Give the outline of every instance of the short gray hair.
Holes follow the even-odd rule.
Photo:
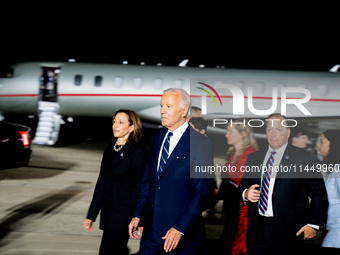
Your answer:
[[[271,114],[266,118],[269,119],[276,117],[274,118],[280,118],[287,119],[286,116],[279,113],[273,113]]]
[[[180,107],[183,108],[185,106],[189,107],[188,108],[188,113],[191,107],[191,100],[190,96],[185,90],[178,88],[170,88],[165,90],[164,90],[163,94],[168,93],[179,93],[180,95]]]

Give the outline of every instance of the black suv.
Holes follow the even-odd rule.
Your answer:
[[[26,126],[0,121],[0,168],[11,167],[17,165],[27,165],[29,162],[31,153],[30,142],[31,144],[30,133],[29,135],[30,128]]]

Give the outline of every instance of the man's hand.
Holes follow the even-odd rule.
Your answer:
[[[85,220],[83,224],[84,228],[87,232],[89,232],[93,230],[94,230],[94,226],[92,224],[92,220],[86,219]]]
[[[170,252],[177,247],[178,244],[182,236],[182,234],[174,228],[170,228],[172,229],[168,230],[166,234],[162,239],[165,239],[164,248],[164,249],[166,252]]]
[[[260,191],[255,188],[260,187],[258,184],[255,184],[253,185],[246,190],[244,194],[244,198],[250,201],[251,202],[255,203],[258,202],[258,201],[260,197]]]
[[[132,219],[128,227],[129,234],[131,238],[136,239],[140,238],[142,237],[143,227],[138,227],[138,224],[139,224],[140,220],[140,219],[136,217]],[[136,232],[137,228],[138,228],[138,233]]]
[[[311,226],[306,225],[302,227],[296,234],[296,236],[298,236],[302,233],[304,233],[304,240],[307,240],[312,238],[316,236],[317,231],[310,227]]]

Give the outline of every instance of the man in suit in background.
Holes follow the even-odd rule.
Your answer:
[[[297,148],[302,148],[306,149],[307,148],[307,144],[309,140],[308,134],[306,130],[305,130],[301,128],[295,127],[291,129],[291,134],[289,140],[290,143],[294,146],[299,147]]]
[[[195,106],[191,106],[188,118],[187,117],[187,121],[190,121],[191,118],[203,118],[202,112],[201,108]]]
[[[194,129],[202,134],[206,135],[207,129],[207,121],[205,120],[201,117],[191,117],[189,123],[192,127]]]
[[[310,172],[299,173],[301,168],[304,172],[306,167],[310,168],[317,163],[314,155],[304,150],[288,144],[288,140],[290,133],[290,129],[283,126],[284,116],[279,114],[274,114],[268,117],[267,122],[266,134],[269,145],[267,150],[260,150],[249,155],[246,163],[246,167],[257,166],[260,171],[256,173],[246,172],[239,186],[239,190],[243,200],[249,204],[247,232],[247,246],[248,254],[294,254],[298,251],[303,240],[307,240],[314,237],[319,226],[323,225],[328,203],[324,182],[320,173]],[[290,172],[284,172],[283,169],[291,169]],[[296,173],[294,173],[294,167],[295,165]],[[309,204],[309,197],[312,199]],[[269,171],[275,169],[279,171]]]
[[[205,239],[205,230],[201,213],[206,199],[209,195],[211,180],[207,178],[194,178],[203,176],[196,173],[196,166],[207,166],[212,165],[212,155],[210,142],[208,138],[191,128],[187,121],[187,115],[191,105],[189,96],[183,89],[167,89],[161,99],[160,110],[162,125],[167,127],[152,138],[149,157],[141,185],[141,191],[134,217],[129,224],[129,235],[136,240],[138,236],[136,232],[138,227],[141,236],[140,255],[164,254],[168,252],[175,254],[196,254],[197,248]]]

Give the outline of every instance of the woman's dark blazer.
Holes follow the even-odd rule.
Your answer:
[[[100,229],[105,230],[123,232],[128,232],[128,226],[133,216],[135,209],[137,200],[139,197],[140,184],[147,161],[148,155],[148,150],[138,143],[132,141],[128,141],[119,152],[115,152],[113,148],[115,142],[110,143],[104,152],[100,172],[94,192],[92,201],[86,218],[94,221],[101,209],[100,220]],[[112,153],[119,154],[114,157],[111,157]]]

